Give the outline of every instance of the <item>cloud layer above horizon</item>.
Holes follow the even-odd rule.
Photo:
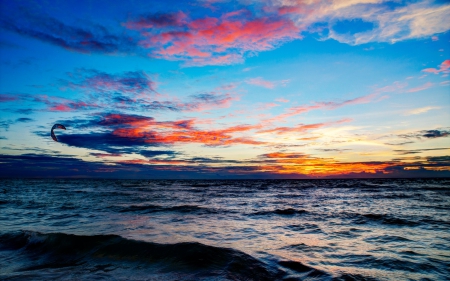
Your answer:
[[[24,167],[24,176],[45,175],[57,167],[59,176],[96,176],[116,175],[145,178],[145,173],[198,178],[269,178],[450,176],[449,146],[450,126],[449,80],[450,64],[450,3],[436,1],[333,0],[199,1],[170,1],[172,5],[163,5],[155,1],[137,1],[133,6],[114,1],[108,8],[95,1],[83,1],[77,4],[28,0],[0,4],[1,51],[0,108],[1,176],[12,175],[19,166]],[[57,131],[59,144],[49,139],[49,128],[55,123],[65,124],[67,131]],[[41,163],[41,168],[33,167],[32,163]]]

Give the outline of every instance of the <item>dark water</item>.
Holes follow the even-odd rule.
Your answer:
[[[211,181],[141,181],[119,180],[0,180],[0,280],[339,280],[450,280],[450,179],[391,180]]]

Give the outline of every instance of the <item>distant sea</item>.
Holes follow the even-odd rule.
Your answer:
[[[450,179],[265,180],[73,180],[4,180],[0,181],[0,280],[290,280],[450,280]]]

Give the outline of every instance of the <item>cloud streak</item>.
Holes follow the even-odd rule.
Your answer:
[[[433,110],[440,109],[441,107],[432,106],[428,106],[426,107],[418,108],[410,110],[405,113],[405,115],[416,115],[428,112],[428,111]]]
[[[434,84],[430,82],[428,82],[420,86],[406,90],[408,91],[405,92],[410,93],[417,92],[425,90],[431,88]]]
[[[0,23],[0,27],[9,31],[13,32],[64,48],[68,50],[84,53],[103,53],[107,54],[122,53],[132,53],[136,48],[136,44],[132,38],[118,34],[111,33],[106,27],[98,24],[93,24],[83,27],[79,26],[69,25],[57,19],[29,12],[24,12],[24,8],[11,11],[10,9],[4,9]]]
[[[300,124],[296,126],[292,127],[278,127],[271,129],[269,129],[258,131],[258,133],[274,133],[278,134],[295,133],[304,133],[310,130],[317,129],[329,126],[345,123],[352,121],[352,119],[343,119],[336,121],[333,122],[319,123],[304,125],[306,124]]]

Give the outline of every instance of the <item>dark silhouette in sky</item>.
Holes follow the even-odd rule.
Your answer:
[[[59,124],[55,124],[55,126],[54,124],[51,130],[51,136],[54,141],[58,142],[58,140],[55,134],[54,133],[54,129],[61,129],[66,130],[66,127],[63,125]]]

